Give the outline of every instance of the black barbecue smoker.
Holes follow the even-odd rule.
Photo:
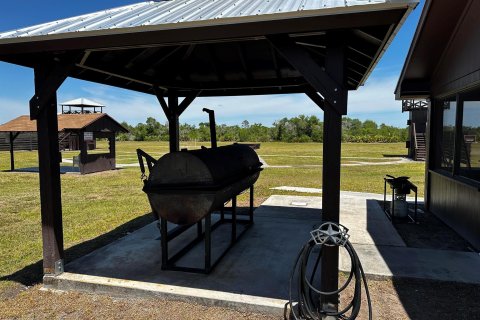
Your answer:
[[[235,144],[218,147],[216,142],[214,110],[204,109],[209,114],[211,134],[211,148],[202,147],[198,150],[183,150],[169,153],[157,160],[140,149],[137,152],[144,183],[143,191],[147,194],[154,216],[159,222],[161,236],[162,258],[162,269],[201,273],[209,273],[227,252],[253,223],[254,184],[257,180],[262,169],[258,156],[254,150],[247,145]],[[231,224],[231,236],[229,244],[224,251],[216,260],[212,262],[212,232],[222,224]],[[203,268],[176,265],[178,261],[203,240],[205,244],[205,259]],[[195,225],[197,230],[195,238],[191,240],[181,249],[172,256],[169,255],[169,242],[178,237]],[[250,194],[250,204],[248,218],[239,219],[237,215],[236,200],[238,195],[248,190]],[[144,158],[149,170],[149,176],[145,176],[145,169]],[[232,202],[230,207],[224,207],[228,202]],[[219,214],[212,214],[218,210]]]

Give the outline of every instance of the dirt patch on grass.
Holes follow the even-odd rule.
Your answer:
[[[214,307],[163,299],[114,297],[105,295],[68,292],[63,293],[47,291],[42,291],[39,285],[26,290],[22,290],[0,301],[0,319],[181,319],[206,319],[210,320],[249,319],[270,320],[283,318],[263,314],[239,312],[228,308]],[[372,299],[373,311],[373,319],[387,319],[391,320],[404,319],[457,319],[477,319],[480,312],[480,287],[475,285],[421,280],[395,279],[369,279],[368,283]],[[358,320],[368,319],[366,305],[365,294],[362,294],[362,307]],[[349,288],[340,296],[343,304],[351,299],[353,295],[353,288]],[[340,279],[345,280],[345,275],[341,274]]]
[[[480,306],[478,302],[480,298],[480,286],[476,285],[425,280],[409,279],[376,279],[368,278],[368,286],[370,291],[373,309],[373,319],[390,319],[388,320],[407,319],[421,320],[428,319],[477,319],[480,312]],[[362,291],[362,306],[360,314],[357,319],[368,319],[366,296]],[[353,298],[353,288],[349,287],[341,297],[343,306]],[[344,281],[346,278],[346,274],[341,274],[340,279]]]
[[[1,282],[0,283],[0,301],[6,301],[4,300],[14,299],[19,294],[27,289],[27,287],[18,283],[7,281],[3,281]]]
[[[226,319],[254,319],[265,320],[276,319],[271,316],[252,313],[245,313],[217,307],[208,307],[195,304],[159,299],[119,298],[110,297],[105,295],[76,293],[72,292],[64,293],[41,291],[37,286],[8,301],[0,301],[0,319],[130,319],[203,319],[207,320]]]

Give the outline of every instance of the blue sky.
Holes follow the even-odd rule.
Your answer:
[[[406,125],[407,115],[401,113],[400,101],[395,101],[393,92],[407,53],[423,6],[423,0],[416,10],[411,14],[364,86],[358,90],[349,94],[349,116],[363,120],[371,119],[381,123],[402,127]],[[215,108],[218,123],[239,124],[245,119],[252,123],[262,123],[270,126],[275,120],[301,114],[322,116],[321,110],[303,95],[276,95],[276,96],[208,98],[198,98],[181,117],[181,121],[193,124],[206,120],[206,115],[200,111],[204,107]],[[146,117],[153,116],[162,122],[167,121],[156,99],[152,96],[72,79],[67,79],[58,92],[58,102],[84,97],[103,103],[108,106],[107,112],[118,120],[134,124],[145,121]],[[2,2],[2,9],[0,13],[0,31],[5,31],[77,15],[138,2],[139,0],[34,0],[22,2],[9,1]],[[19,115],[28,114],[28,102],[34,92],[33,81],[33,70],[0,62],[0,123],[6,122]]]

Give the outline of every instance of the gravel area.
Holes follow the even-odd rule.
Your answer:
[[[106,295],[71,292],[60,293],[40,290],[40,285],[25,289],[13,282],[7,288],[4,284],[0,289],[0,319],[145,319],[194,319],[217,320],[257,319],[261,320],[282,319],[271,315],[239,312],[231,309],[216,307],[208,307],[196,304],[158,299],[125,298],[111,297]],[[480,312],[480,287],[473,285],[422,280],[396,279],[369,279],[368,283],[371,295],[374,312],[373,319],[387,319],[391,320],[404,319],[477,319]],[[353,291],[351,287],[340,297],[343,305],[353,296]],[[362,295],[363,302],[359,320],[367,319],[365,295]],[[340,274],[340,280],[345,280],[346,275]]]
[[[272,316],[252,313],[244,313],[228,309],[216,307],[208,307],[184,302],[170,301],[160,299],[124,298],[112,297],[105,295],[70,292],[60,293],[40,290],[40,286],[36,286],[14,296],[0,301],[0,319],[129,319],[156,319],[181,320],[185,319],[206,320],[226,320],[248,319],[269,320],[276,318]]]

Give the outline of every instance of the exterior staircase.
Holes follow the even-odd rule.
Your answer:
[[[425,161],[426,157],[426,140],[425,133],[415,133],[415,159],[413,160],[420,161]]]
[[[59,150],[63,150],[71,148],[70,147],[70,143],[69,138],[71,134],[72,133],[68,133],[61,131],[63,132],[59,132]]]

